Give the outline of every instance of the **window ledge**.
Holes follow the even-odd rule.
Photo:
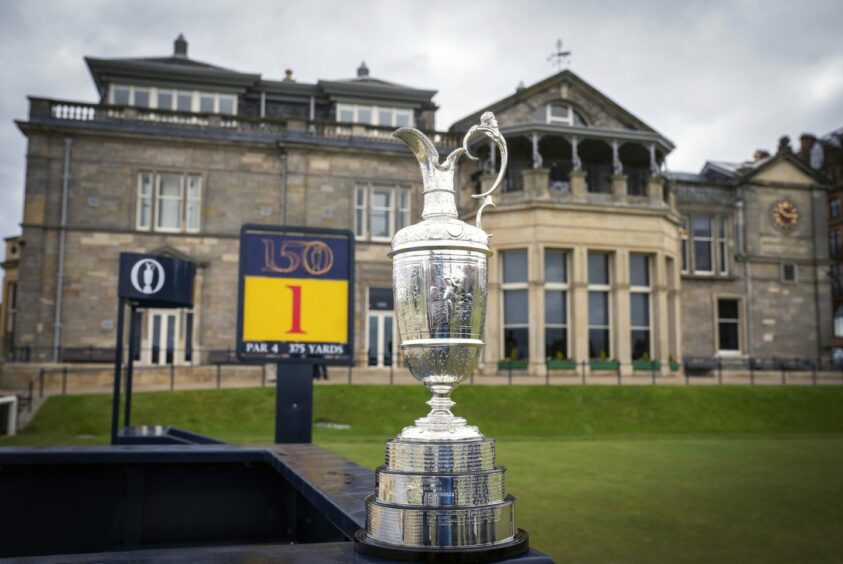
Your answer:
[[[683,279],[703,280],[714,281],[733,281],[738,280],[738,276],[734,274],[719,275],[715,274],[704,274],[696,273],[687,272],[680,274]]]

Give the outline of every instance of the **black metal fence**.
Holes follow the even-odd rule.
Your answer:
[[[663,383],[676,383],[677,378],[683,378],[686,386],[696,380],[723,385],[725,376],[726,383],[745,383],[752,385],[762,382],[770,385],[770,375],[774,376],[781,385],[809,383],[816,386],[820,383],[843,384],[843,366],[815,359],[785,357],[763,358],[754,357],[742,358],[714,357],[685,357],[682,363],[669,362],[669,376],[664,375],[660,361],[633,361],[632,366],[632,376],[624,376],[619,362],[610,360],[577,361],[547,361],[545,367],[545,384],[550,384],[554,377],[559,376],[578,378],[581,384],[598,383],[604,384],[611,378],[620,386],[625,380],[630,383],[641,383],[641,379],[649,379],[652,384]],[[507,384],[512,384],[529,375],[526,361],[506,360],[498,362],[498,372],[507,376]],[[798,382],[793,379],[800,376]]]

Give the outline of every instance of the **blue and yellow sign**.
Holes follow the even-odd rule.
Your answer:
[[[353,307],[354,235],[348,230],[319,230],[301,227],[271,227],[259,225],[246,225],[241,230],[239,307],[238,312],[238,357],[245,361],[275,361],[316,362],[330,364],[348,364],[352,361],[353,341]]]

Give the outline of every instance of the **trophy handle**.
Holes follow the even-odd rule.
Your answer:
[[[499,130],[495,115],[491,112],[484,112],[481,117],[481,124],[472,126],[465,135],[463,142],[463,150],[468,159],[477,161],[479,157],[472,155],[468,147],[468,143],[469,139],[479,133],[484,134],[496,143],[500,150],[501,154],[501,166],[497,177],[491,188],[484,193],[470,195],[473,198],[482,200],[477,212],[476,224],[478,228],[482,229],[481,220],[483,210],[488,206],[496,207],[491,196],[502,185],[506,170],[508,158],[508,154],[506,142]]]

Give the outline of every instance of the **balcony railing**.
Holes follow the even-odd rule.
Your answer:
[[[358,139],[387,143],[402,143],[392,136],[393,128],[363,124],[289,118],[263,118],[247,115],[227,115],[204,113],[185,112],[147,108],[108,105],[39,98],[30,98],[30,120],[114,124],[150,124],[202,130],[230,131],[240,133],[255,133],[279,136],[290,134],[317,139]],[[426,133],[440,149],[452,149],[462,145],[459,136],[448,132],[427,131]]]

